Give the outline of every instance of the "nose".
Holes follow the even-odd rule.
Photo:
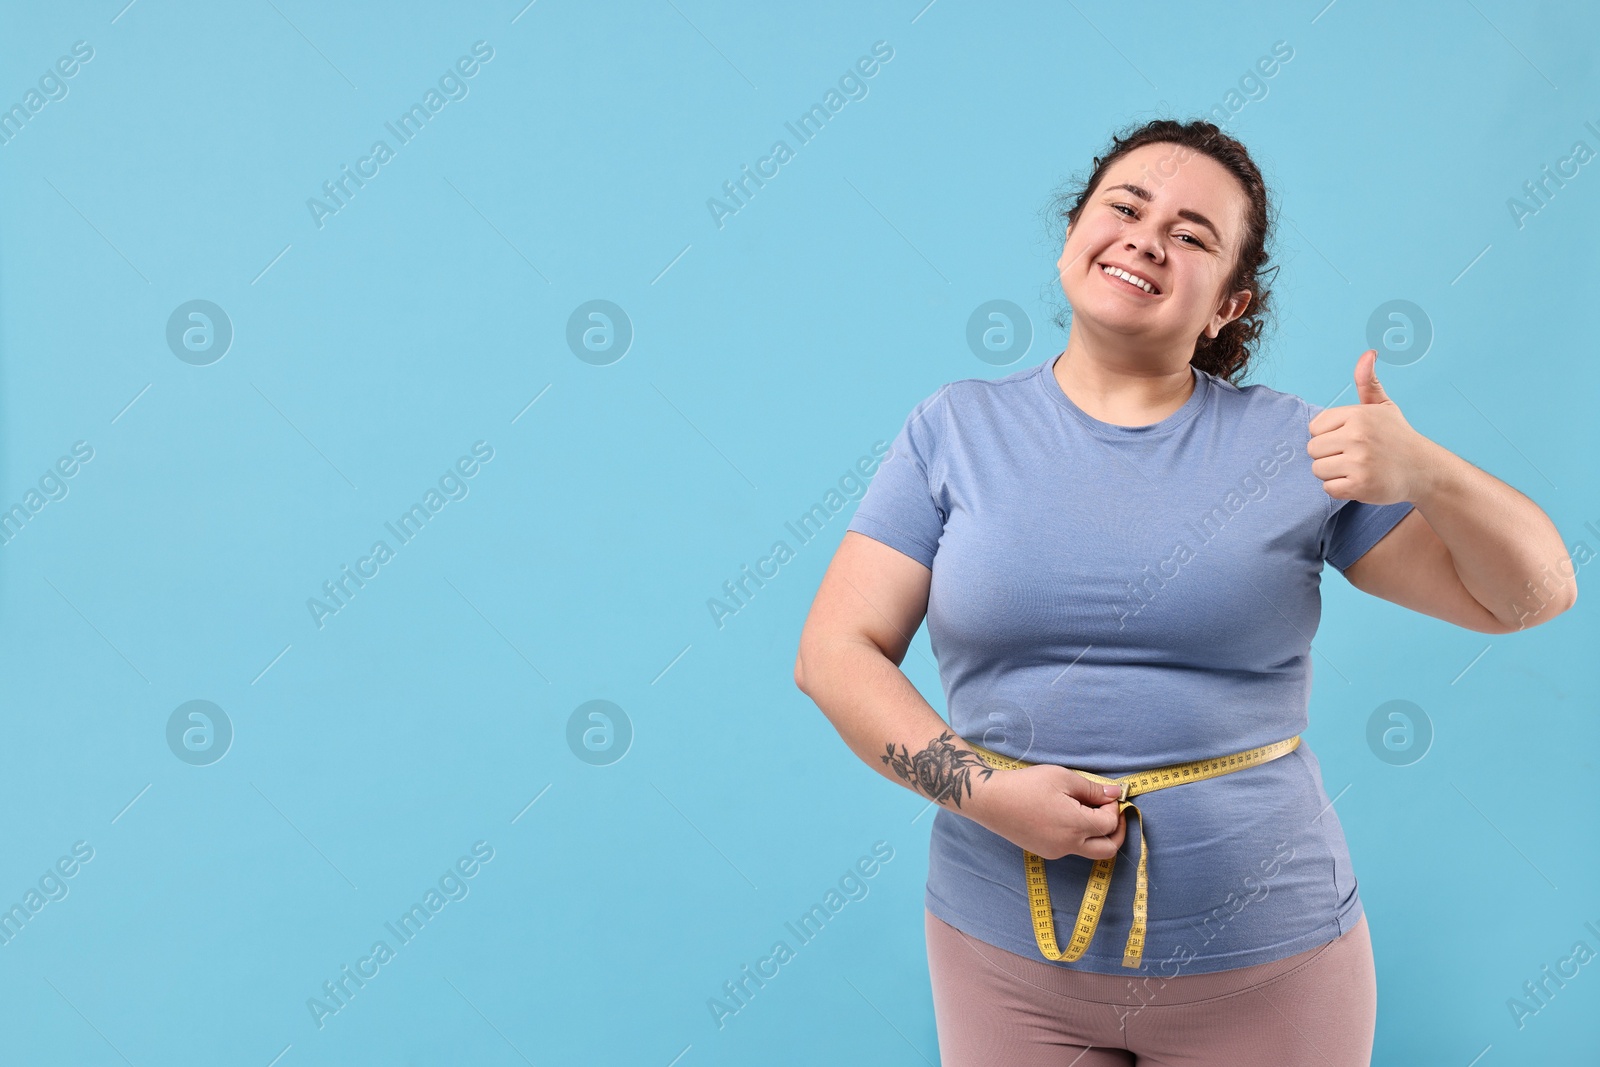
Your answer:
[[[1163,262],[1165,257],[1164,245],[1161,239],[1153,232],[1148,233],[1130,232],[1127,237],[1125,243],[1128,250],[1136,254],[1141,252],[1148,253],[1154,262],[1159,263]]]

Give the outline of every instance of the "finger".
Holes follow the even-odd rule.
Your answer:
[[[1341,453],[1313,461],[1311,468],[1314,475],[1325,482],[1330,479],[1348,477],[1353,473],[1348,459],[1344,454]]]
[[[1118,791],[1114,790],[1108,795],[1103,784],[1073,772],[1066,780],[1062,791],[1068,796],[1082,804],[1093,807],[1101,806],[1117,798]]]
[[[1342,406],[1326,408],[1309,421],[1308,428],[1313,435],[1324,433],[1336,429],[1348,420],[1352,412],[1359,409],[1359,405],[1342,405]]]
[[[1376,370],[1377,354],[1375,349],[1368,349],[1359,357],[1354,374],[1359,398],[1363,404],[1383,403],[1389,399],[1377,377]]]
[[[1117,854],[1120,845],[1107,838],[1101,837],[1085,840],[1079,853],[1087,858],[1098,860],[1111,858]]]
[[[1099,858],[1103,858],[1115,855],[1123,846],[1126,834],[1126,820],[1119,820],[1112,832],[1102,835],[1086,838],[1085,846],[1092,845],[1099,846],[1101,850]]]
[[[1344,435],[1337,432],[1328,432],[1310,438],[1307,443],[1307,452],[1313,459],[1317,459],[1338,454],[1343,451],[1345,446]]]
[[[1120,805],[1112,804],[1089,812],[1090,827],[1093,833],[1103,837],[1112,835],[1121,824],[1122,820]]]
[[[1347,477],[1341,477],[1323,481],[1322,486],[1324,490],[1328,495],[1337,499],[1353,499],[1354,485],[1353,481]]]

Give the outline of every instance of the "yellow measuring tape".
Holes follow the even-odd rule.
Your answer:
[[[1128,797],[1214,777],[1271,761],[1294,750],[1302,740],[1299,735],[1234,754],[1155,768],[1114,779],[1085,771],[1074,772],[1098,783],[1120,786],[1119,811],[1132,810],[1139,820],[1139,854],[1132,922],[1121,965],[1130,969],[1140,967],[1145,937],[1148,899],[1147,864],[1142,815]],[[1037,945],[1046,960],[1076,962],[1090,945],[1107,897],[1116,855],[1094,861],[1070,944],[1064,953],[1057,945],[1052,907],[1042,857],[1024,850],[1026,883]],[[1021,769],[1035,764],[1002,755],[969,741],[970,745],[984,762],[997,770]]]

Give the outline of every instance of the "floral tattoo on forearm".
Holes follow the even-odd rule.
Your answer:
[[[903,743],[897,755],[894,743],[887,744],[887,754],[879,758],[900,777],[937,802],[949,797],[957,807],[961,807],[962,789],[969,798],[972,794],[971,778],[975,770],[986,779],[993,774],[992,768],[986,767],[976,753],[957,748],[949,742],[953,735],[948,729],[913,756]]]

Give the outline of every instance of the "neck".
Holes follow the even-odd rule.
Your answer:
[[[1094,418],[1116,425],[1138,426],[1158,422],[1180,409],[1194,391],[1194,376],[1188,359],[1181,354],[1132,351],[1100,343],[1087,343],[1075,323],[1064,351],[1054,362],[1053,374],[1060,388],[1079,408]]]

